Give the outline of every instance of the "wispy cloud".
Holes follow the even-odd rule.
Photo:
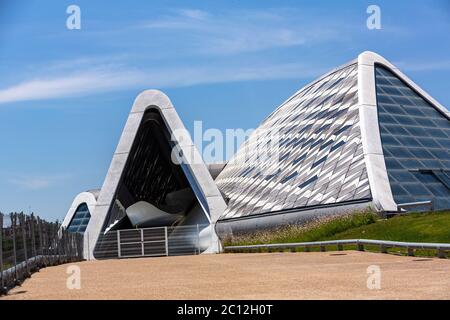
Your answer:
[[[137,42],[147,50],[140,50],[141,57],[131,57],[118,53],[107,56],[78,57],[67,61],[46,61],[44,67],[33,69],[33,77],[26,76],[23,81],[0,86],[0,104],[13,102],[51,99],[80,96],[128,89],[165,88],[237,81],[297,78],[309,78],[327,70],[323,68],[325,61],[317,65],[306,64],[302,61],[294,63],[285,62],[281,59],[273,60],[271,53],[260,55],[260,51],[308,45],[314,43],[345,38],[346,33],[332,26],[328,20],[314,21],[306,13],[291,9],[258,10],[248,11],[242,10],[211,12],[190,8],[169,10],[168,14],[159,18],[134,24],[129,32],[131,38],[137,34],[152,41]]]
[[[329,24],[317,23],[294,9],[284,10],[260,11],[256,10],[250,11],[230,11],[215,13],[194,9],[177,9],[171,14],[159,19],[146,22],[139,24],[142,28],[166,33],[170,37],[182,42],[184,50],[191,50],[199,54],[215,54],[226,55],[260,51],[275,48],[299,46],[312,42],[323,41],[342,38],[342,33],[339,38],[338,30]]]
[[[51,187],[60,182],[68,178],[68,175],[46,176],[30,176],[20,175],[9,180],[11,183],[22,188],[32,190],[38,190],[45,189]]]
[[[76,95],[83,95],[95,92],[102,92],[116,89],[124,85],[129,86],[135,84],[139,76],[136,72],[116,72],[109,70],[105,71],[87,72],[70,75],[64,75],[48,78],[37,78],[20,83],[0,90],[0,103],[48,99],[57,98],[68,97]]]
[[[450,60],[442,59],[444,60],[437,59],[437,60],[429,62],[415,62],[417,63],[409,62],[399,62],[394,64],[398,66],[398,67],[407,71],[420,72],[425,71],[423,72],[432,71],[446,71],[450,70]]]
[[[190,86],[194,85],[240,81],[297,78],[307,78],[318,75],[325,70],[321,68],[294,63],[278,64],[256,64],[249,66],[240,64],[211,66],[212,65],[187,66],[164,68],[151,68],[144,70],[128,69],[121,67],[110,66],[87,72],[79,72],[72,74],[67,72],[49,77],[38,77],[0,90],[0,104],[12,102],[51,99],[86,95],[105,92],[123,90],[134,88],[164,88]]]
[[[182,16],[193,19],[202,20],[203,20],[210,17],[210,14],[207,12],[202,10],[196,9],[179,9],[174,11],[178,12],[181,16]]]

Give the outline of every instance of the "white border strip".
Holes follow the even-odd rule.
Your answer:
[[[89,191],[86,191],[81,193],[77,195],[73,201],[71,206],[68,211],[63,221],[61,226],[66,229],[73,218],[73,217],[77,208],[83,203],[87,204],[92,219],[92,215],[94,211],[95,207],[97,203],[97,200],[94,194]]]
[[[378,54],[368,51],[360,54],[358,58],[358,89],[359,109],[361,129],[361,134],[367,171],[374,204],[378,210],[387,211],[397,211],[397,205],[394,200],[387,173],[382,146],[379,127],[377,102],[376,95],[375,72],[375,64],[379,64],[388,69],[407,84],[445,116],[450,119],[449,115],[449,111],[405,75],[395,66]]]
[[[113,158],[100,193],[92,220],[85,232],[91,237],[90,256],[93,256],[94,249],[103,225],[114,197],[138,130],[146,110],[153,108],[159,111],[171,135],[176,131],[183,131],[187,132],[170,100],[165,94],[157,90],[146,90],[138,95],[135,100]],[[213,225],[226,208],[226,204],[209,172],[207,167],[202,160],[190,136],[183,136],[182,141],[177,141],[179,147],[183,153],[183,157],[207,202],[210,216],[208,218]],[[220,251],[217,235],[213,234],[212,246],[206,252],[216,252]],[[192,164],[185,158],[187,156],[191,159],[200,159]]]
[[[97,203],[97,199],[94,193],[89,191],[81,193],[77,195],[73,201],[71,206],[68,211],[61,226],[63,228],[67,228],[72,220],[77,209],[82,203],[86,203],[88,207],[91,217],[87,227],[86,232],[93,220],[95,210]],[[83,239],[83,255],[85,259],[89,259],[92,255],[90,253],[91,250],[89,250],[90,246],[89,236],[85,231]]]

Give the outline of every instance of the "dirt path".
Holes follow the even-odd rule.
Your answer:
[[[46,268],[35,274],[20,287],[15,288],[4,299],[450,299],[450,260],[418,258],[350,251],[343,252],[237,254],[210,255],[82,262],[77,264],[81,271],[81,290],[67,289],[66,282],[69,275],[66,273],[68,265]],[[371,290],[367,288],[367,267],[375,264],[381,268],[381,290]]]

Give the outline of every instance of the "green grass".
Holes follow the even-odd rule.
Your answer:
[[[318,219],[302,226],[296,225],[292,225],[273,230],[257,232],[252,234],[240,235],[225,239],[224,246],[237,245],[252,245],[259,244],[282,243],[305,242],[319,241],[330,238],[339,233],[355,228],[372,224],[376,222],[378,218],[376,214],[369,210],[365,211],[336,217],[329,217]]]
[[[235,236],[224,241],[224,246],[237,245],[250,245],[259,244],[282,243],[305,242],[326,240],[345,239],[369,239],[414,242],[450,243],[450,212],[416,213],[412,213],[388,219],[381,219],[374,213],[369,210],[363,212],[350,214],[347,215],[317,220],[304,226],[289,226],[275,230],[260,232],[248,235]]]
[[[324,238],[322,240],[341,239],[369,239],[414,242],[450,243],[450,212],[434,212],[432,213],[413,213],[392,218],[385,220],[380,220],[375,223],[369,224],[347,229]]]

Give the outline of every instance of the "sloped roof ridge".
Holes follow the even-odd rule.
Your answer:
[[[358,63],[358,59],[356,58],[344,64],[339,66],[324,74],[318,78],[310,82],[301,88],[284,101],[273,111],[261,121],[259,125],[261,125],[287,103],[296,96],[303,91],[307,89],[331,75],[344,69],[354,65]]]

